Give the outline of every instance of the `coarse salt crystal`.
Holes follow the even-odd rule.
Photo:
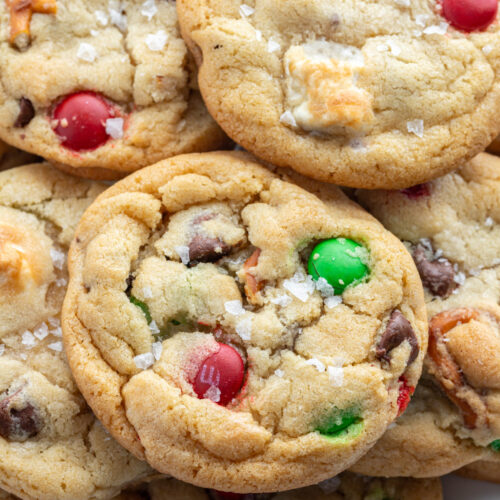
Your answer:
[[[63,348],[63,346],[62,342],[58,341],[47,345],[48,348],[57,352],[62,352]]]
[[[482,52],[486,55],[489,55],[493,50],[493,46],[491,45],[486,45],[482,48]]]
[[[415,119],[417,120],[409,121],[407,123],[407,129],[409,133],[413,133],[420,138],[422,138],[424,133],[424,124],[423,120],[419,119]]]
[[[280,122],[287,125],[294,127],[298,126],[297,125],[295,118],[291,112],[292,111],[287,110],[281,114],[280,118]]]
[[[395,56],[396,56],[400,55],[402,51],[400,46],[395,42],[393,40],[389,40],[388,39],[387,44],[389,47],[391,54],[392,54]]]
[[[495,221],[491,218],[493,217],[487,217],[485,220],[484,224],[488,227],[489,227],[493,226],[494,222]]]
[[[77,57],[82,60],[90,63],[95,61],[98,56],[98,54],[95,48],[90,44],[83,42],[79,45],[77,52]]]
[[[276,369],[274,373],[277,377],[282,378],[284,375],[284,371],[280,369]]]
[[[50,317],[48,320],[49,325],[52,327],[57,327],[61,325],[60,319],[56,317]]]
[[[462,285],[465,283],[466,277],[464,273],[463,272],[459,272],[455,274],[454,279],[455,283],[459,284],[457,285]]]
[[[242,17],[247,17],[252,15],[255,11],[252,7],[246,4],[242,4],[239,9],[239,12]]]
[[[32,332],[37,339],[42,340],[49,335],[49,331],[48,327],[46,323],[43,323],[37,328]]]
[[[22,334],[22,338],[21,343],[27,347],[27,348],[31,348],[35,346],[36,344],[36,340],[34,336],[31,332],[27,330]]]
[[[415,16],[415,23],[420,26],[423,27],[425,27],[429,19],[429,16],[424,14],[420,14]]]
[[[149,352],[147,353],[141,354],[134,357],[133,360],[137,368],[144,370],[147,369],[154,364],[154,358],[153,353]]]
[[[50,251],[50,255],[54,265],[57,269],[62,270],[65,264],[66,258],[66,257],[65,253],[60,251],[55,248],[51,248]]]
[[[106,133],[114,139],[123,139],[123,130],[124,122],[123,118],[108,118],[105,123],[105,127]]]
[[[262,32],[259,30],[255,30],[255,36],[257,41],[261,41],[262,39]]]
[[[276,305],[278,305],[282,307],[286,307],[287,306],[292,302],[292,298],[285,294],[283,294],[278,296],[271,299],[270,302]]]
[[[0,344],[0,356],[2,356],[4,354],[5,350],[5,346],[4,344]]]
[[[50,330],[50,332],[49,333],[54,336],[57,337],[62,337],[62,328],[60,326]]]
[[[158,11],[155,0],[147,0],[142,4],[141,13],[143,16],[147,17],[148,21],[150,21]]]
[[[187,246],[176,246],[174,248],[179,257],[184,265],[188,265],[190,261],[190,255],[189,247]]]
[[[328,282],[325,278],[321,277],[319,277],[314,283],[317,290],[320,292],[323,297],[330,297],[334,295],[335,295],[335,293],[334,289]]]
[[[325,298],[324,302],[327,309],[332,309],[336,307],[342,303],[342,297],[340,296],[333,296]]]
[[[99,31],[97,30],[91,29],[90,32],[91,36],[96,37],[99,35]]]
[[[341,484],[341,479],[336,476],[318,483],[318,487],[326,494],[330,494],[336,492],[340,486]]]
[[[127,18],[122,4],[115,0],[110,0],[108,10],[110,17],[111,23],[116,26],[122,31],[125,31],[127,28]]]
[[[272,53],[278,50],[280,50],[281,47],[280,44],[275,41],[271,39],[270,39],[267,44],[267,51],[270,53]]]
[[[56,280],[55,284],[59,287],[63,287],[67,285],[67,280],[64,278],[60,278]]]
[[[101,26],[106,26],[108,23],[108,17],[106,13],[100,10],[96,10],[95,12],[95,16],[99,24],[103,25]]]
[[[251,332],[252,324],[252,318],[251,316],[247,316],[241,320],[237,323],[235,329],[236,329],[236,333],[240,336],[241,339],[245,341],[249,341],[251,338],[252,330]]]
[[[165,30],[159,30],[153,34],[148,34],[146,37],[146,44],[151,51],[161,51],[165,47],[167,40],[167,34]]]
[[[245,313],[245,309],[243,308],[242,303],[238,300],[233,300],[224,303],[225,310],[230,314],[237,316]]]
[[[204,398],[208,399],[215,403],[219,403],[220,399],[221,392],[219,388],[213,385],[209,387],[209,388],[204,394]]]
[[[315,285],[310,275],[304,276],[300,271],[295,273],[295,274],[292,278],[284,280],[283,287],[287,290],[293,295],[303,302],[306,302],[315,289]]]
[[[149,324],[149,328],[150,330],[153,335],[156,335],[160,333],[160,330],[155,320],[152,320]]]
[[[155,360],[159,360],[161,356],[163,348],[161,340],[152,344],[152,353]]]
[[[429,26],[423,30],[423,33],[429,35],[437,34],[438,35],[443,35],[447,33],[447,30],[449,26],[447,22],[442,22],[438,24],[440,25],[435,25]]]
[[[321,361],[316,358],[313,358],[306,360],[306,364],[314,366],[319,372],[324,372],[325,370],[325,366]]]
[[[335,387],[341,387],[343,384],[344,374],[344,370],[342,367],[336,366],[328,366],[328,372],[330,383]]]
[[[152,291],[150,287],[144,287],[142,290],[143,297],[146,299],[152,298],[153,296],[153,295]]]
[[[411,6],[410,5],[410,0],[395,0],[395,3],[400,6],[407,7]]]

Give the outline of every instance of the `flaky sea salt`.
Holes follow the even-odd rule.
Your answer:
[[[52,328],[59,327],[61,324],[60,319],[56,317],[51,317],[48,319],[48,323]]]
[[[82,42],[79,46],[77,52],[77,57],[82,60],[91,63],[95,61],[98,56],[96,49],[92,45],[88,43]]]
[[[407,124],[407,129],[409,133],[413,133],[420,138],[422,138],[424,133],[424,124],[423,120],[419,119],[415,119],[417,120],[408,121]]]
[[[160,333],[160,330],[155,320],[152,320],[149,324],[149,328],[150,330],[153,335],[156,335]]]
[[[464,273],[460,271],[459,272],[455,274],[454,279],[453,277],[454,282],[461,286],[462,285],[465,283],[466,277]]]
[[[167,34],[165,30],[158,30],[156,33],[147,35],[145,41],[146,44],[151,51],[161,51],[165,47],[167,40]]]
[[[271,39],[270,39],[267,44],[267,51],[270,53],[280,50],[281,47],[280,44],[275,41]]]
[[[224,303],[225,310],[230,314],[237,316],[245,313],[245,309],[243,308],[242,303],[238,300],[231,300],[233,301],[228,301]]]
[[[145,299],[148,299],[153,297],[153,295],[152,291],[150,287],[144,287],[142,290],[142,294]]]
[[[255,36],[257,41],[261,41],[262,39],[262,32],[259,30],[255,30]]]
[[[105,123],[105,127],[106,133],[114,139],[123,139],[123,132],[124,122],[123,118],[108,118]]]
[[[394,41],[393,40],[389,40],[388,39],[387,44],[392,55],[397,56],[401,54],[402,50],[400,46]]]
[[[295,118],[291,112],[292,111],[287,110],[281,114],[280,118],[280,122],[287,125],[294,127],[298,126],[297,125]]]
[[[59,342],[56,342],[48,344],[48,348],[57,352],[62,352],[63,348],[63,346],[62,342],[58,341]]]
[[[239,335],[242,340],[247,341],[251,340],[252,328],[252,316],[247,316],[239,321],[236,325],[235,329],[237,334]]]
[[[311,358],[311,359],[306,360],[305,364],[314,366],[319,372],[324,372],[325,370],[325,366],[319,359],[315,358]]]
[[[325,480],[321,482],[316,485],[326,494],[330,494],[336,492],[340,486],[341,482],[340,478],[336,476],[332,477],[332,478]]]
[[[144,370],[148,368],[154,364],[154,358],[153,353],[149,352],[150,353],[146,353],[138,355],[133,358],[133,360],[137,368]]]
[[[491,217],[487,217],[484,222],[485,226],[489,227],[493,226],[494,222],[493,218]]]
[[[51,248],[50,250],[50,254],[52,261],[54,265],[57,269],[62,270],[64,267],[66,261],[66,257],[65,253],[60,251],[55,248]]]
[[[152,353],[155,360],[159,360],[161,356],[163,348],[162,342],[159,341],[152,344]]]
[[[46,323],[44,322],[37,328],[33,331],[33,335],[39,340],[43,340],[45,338],[49,335],[49,329]]]
[[[252,15],[255,11],[252,7],[246,4],[242,4],[239,9],[239,12],[242,17],[247,17]]]
[[[91,29],[90,32],[91,36],[96,37],[101,33],[97,30]]]
[[[5,350],[5,346],[4,344],[0,344],[0,356],[2,356],[4,354]]]
[[[28,348],[31,348],[35,346],[37,341],[36,340],[34,336],[30,331],[27,330],[22,334],[22,338],[21,343]]]
[[[127,28],[127,18],[124,12],[124,7],[119,1],[115,0],[110,0],[108,10],[110,18],[112,24],[119,28],[121,31],[125,31]]]
[[[336,307],[342,303],[342,297],[340,296],[333,296],[325,298],[324,302],[327,309],[332,309]]]
[[[188,265],[190,261],[190,254],[189,247],[187,246],[175,246],[174,249],[178,255],[184,265]]]
[[[106,26],[108,23],[108,18],[107,14],[103,11],[99,10],[95,10],[95,15],[97,22],[103,26]]]
[[[334,387],[340,387],[343,385],[344,373],[344,369],[340,366],[328,366],[328,374],[330,382]]]
[[[287,306],[292,302],[292,298],[285,294],[283,294],[278,296],[271,299],[270,302],[276,305],[278,305],[282,307],[286,307]]]
[[[204,394],[204,398],[208,399],[215,403],[219,403],[220,399],[221,392],[219,388],[213,385],[209,387],[209,388]]]
[[[150,21],[158,11],[155,0],[147,0],[142,4],[141,9],[141,14],[146,17],[147,17],[148,21]]]
[[[444,22],[440,22],[439,25],[433,25],[426,27],[423,31],[424,34],[429,35],[437,34],[438,35],[442,35],[446,34],[449,26],[448,23]]]
[[[306,302],[315,289],[315,285],[310,275],[307,275],[307,277],[299,271],[289,279],[284,280],[283,287],[293,295],[303,302]]]
[[[277,377],[282,378],[284,375],[284,371],[280,369],[276,369],[274,373]]]
[[[55,284],[59,287],[63,287],[67,285],[67,280],[64,278],[60,278],[56,280]]]
[[[334,289],[328,282],[325,278],[319,276],[318,280],[314,281],[315,286],[316,288],[321,294],[324,298],[330,297],[334,295],[335,295],[335,293]]]
[[[493,46],[491,45],[485,45],[482,49],[483,54],[488,55],[493,51]]]
[[[54,336],[57,337],[62,337],[62,328],[60,326],[53,329],[51,329],[49,333]]]
[[[429,19],[429,15],[423,14],[419,14],[415,16],[415,23],[420,26],[423,27],[425,27]]]
[[[394,0],[397,5],[404,7],[409,7],[410,5],[410,0]]]

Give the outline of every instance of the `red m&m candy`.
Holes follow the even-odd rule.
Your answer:
[[[408,405],[415,390],[414,386],[409,386],[407,380],[405,376],[401,376],[399,379],[400,385],[399,390],[399,394],[397,399],[398,409],[398,416],[400,416],[406,409]]]
[[[206,358],[200,366],[193,383],[194,390],[200,399],[210,399],[220,405],[225,406],[234,398],[241,388],[244,380],[244,363],[239,353],[232,347],[225,344],[219,343],[220,350]]]
[[[444,16],[452,26],[467,32],[486,29],[496,18],[498,7],[498,0],[443,0],[442,5],[442,11]]]
[[[65,97],[57,106],[54,111],[54,117],[57,121],[57,125],[54,130],[57,135],[61,138],[63,145],[69,149],[76,151],[91,150],[95,149],[107,142],[109,136],[106,131],[106,120],[115,116],[114,108],[103,98],[97,94],[92,92],[80,92]]]

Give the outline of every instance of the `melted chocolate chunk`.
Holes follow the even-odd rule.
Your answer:
[[[390,361],[389,352],[398,346],[406,340],[408,341],[411,347],[410,355],[408,359],[407,366],[409,365],[417,358],[419,351],[418,341],[411,325],[407,319],[403,315],[400,311],[394,310],[391,315],[384,332],[376,348],[376,354],[377,358],[382,359],[386,361]]]
[[[29,99],[22,97],[19,103],[19,113],[14,123],[14,127],[18,128],[22,128],[29,124],[35,115],[35,111],[32,103]]]
[[[437,260],[429,261],[426,256],[424,248],[419,244],[413,252],[413,257],[424,286],[433,294],[443,298],[447,298],[458,285],[454,280],[455,275],[452,264],[448,260],[441,258]]]
[[[20,391],[16,392],[0,401],[0,436],[8,440],[22,442],[36,435],[41,431],[43,424],[39,411],[30,403],[24,400],[20,405],[19,401],[22,397]]]
[[[231,252],[232,247],[218,238],[213,238],[201,235],[202,234],[196,234],[189,244],[189,255],[190,261],[199,262],[215,262]]]

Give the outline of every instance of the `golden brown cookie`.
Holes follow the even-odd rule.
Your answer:
[[[426,348],[426,321],[421,285],[412,260],[401,243],[336,189],[337,201],[328,203],[271,173],[246,154],[230,152],[180,156],[137,172],[110,188],[87,210],[76,233],[69,260],[71,278],[63,315],[65,343],[72,370],[89,404],[119,442],[160,471],[200,486],[245,493],[281,490],[318,482],[344,469],[368,449],[392,421],[420,375],[420,363]]]
[[[494,482],[495,483],[500,483],[500,462],[497,461],[493,462],[483,461],[479,461],[468,465],[459,470],[457,473],[465,477],[472,479]]]

